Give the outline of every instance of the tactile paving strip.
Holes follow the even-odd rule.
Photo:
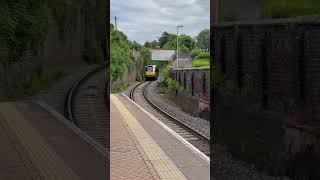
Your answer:
[[[164,152],[160,147],[153,139],[144,129],[131,113],[127,109],[118,99],[115,95],[111,94],[110,96],[111,100],[115,105],[118,110],[122,116],[125,122],[128,126],[130,130],[136,138],[141,147],[144,152],[161,179],[171,179],[182,180],[186,179],[185,177],[172,161]]]

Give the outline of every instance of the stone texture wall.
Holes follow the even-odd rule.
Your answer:
[[[226,23],[213,27],[214,44],[212,52],[216,52],[213,61],[219,72],[225,75],[233,82],[235,90],[232,94],[236,97],[229,100],[220,93],[214,92],[214,99],[221,99],[214,104],[216,109],[212,119],[216,124],[216,134],[217,141],[228,145],[233,152],[242,158],[257,164],[271,172],[277,174],[288,174],[293,177],[309,175],[316,179],[320,177],[319,172],[314,171],[315,165],[319,165],[320,161],[319,154],[309,153],[319,149],[319,140],[320,104],[320,73],[319,69],[320,49],[320,22],[312,19],[283,19],[281,20],[268,20],[257,22],[246,22]],[[252,87],[250,98],[244,98],[240,96],[246,87],[245,77],[249,77]],[[301,157],[313,157],[313,166],[308,169],[300,168]],[[228,136],[237,135],[237,141]],[[237,124],[239,128],[230,128],[233,124]],[[240,107],[242,103],[245,108]]]
[[[210,69],[182,69],[180,70],[174,70],[170,73],[172,73],[172,78],[177,81],[184,90],[180,92],[173,93],[173,100],[185,111],[195,116],[198,116],[206,120],[210,120],[210,86],[209,88],[210,80]]]

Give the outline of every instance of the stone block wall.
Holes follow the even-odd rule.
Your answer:
[[[320,164],[319,154],[309,152],[318,150],[319,145],[320,99],[320,73],[319,69],[320,49],[320,21],[312,19],[282,19],[278,20],[267,20],[256,22],[240,22],[220,24],[212,28],[214,37],[212,49],[214,55],[213,62],[219,72],[232,81],[235,88],[233,98],[228,99],[220,93],[212,92],[215,99],[220,99],[214,102],[215,111],[212,116],[214,122],[217,142],[227,145],[232,152],[243,159],[254,163],[268,171],[275,174],[286,174],[296,178],[309,176],[316,179],[320,177],[319,173],[314,168]],[[240,96],[246,87],[245,77],[249,77],[252,84],[252,92],[249,99]],[[312,157],[313,166],[307,169],[301,168],[298,162],[302,161],[301,157]],[[234,140],[231,136],[237,136],[238,141]],[[238,128],[232,128],[233,124],[237,124]]]
[[[209,87],[210,81],[210,69],[193,68],[189,69],[173,70],[172,73],[172,78],[178,82],[181,87],[183,87],[183,92],[177,92],[173,94],[173,99],[177,104],[181,106],[183,110],[195,116],[198,116],[206,120],[210,120],[210,85]]]

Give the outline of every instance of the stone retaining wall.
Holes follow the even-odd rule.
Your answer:
[[[320,179],[320,172],[315,169],[320,165],[319,150],[319,141],[320,103],[320,68],[320,21],[313,19],[281,19],[279,20],[268,20],[253,22],[244,22],[226,23],[213,27],[214,44],[211,50],[215,56],[213,63],[219,72],[233,82],[234,89],[232,97],[223,96],[223,92],[212,92],[215,100],[215,110],[212,117],[215,124],[215,137],[217,142],[228,146],[228,150],[245,160],[249,161],[274,174],[289,175],[296,178],[307,178]],[[246,78],[249,78],[252,85],[251,97],[245,97],[240,94],[247,89]],[[310,162],[307,166],[306,162]]]
[[[184,111],[207,120],[210,120],[210,85],[209,87],[210,81],[210,69],[194,68],[189,69],[174,70],[170,73],[172,73],[172,78],[177,81],[184,90],[179,92],[172,93],[171,97]]]

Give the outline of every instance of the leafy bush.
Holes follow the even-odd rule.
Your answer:
[[[111,79],[112,81],[116,80],[122,76],[123,76],[127,69],[129,69],[137,65],[141,67],[142,67],[150,63],[151,59],[151,51],[147,48],[135,42],[132,42],[128,40],[126,35],[122,32],[114,29],[111,29],[110,37],[111,43],[110,41],[111,46],[110,61],[110,73]],[[135,49],[135,50],[140,52],[140,56],[138,60],[134,60],[133,54],[133,50],[131,49]],[[112,25],[111,28],[113,27]]]
[[[121,92],[129,87],[129,84],[126,82],[122,82],[124,83],[119,84],[116,88],[112,90],[112,93],[117,93]]]
[[[166,66],[161,69],[161,76],[165,77],[164,78],[164,82],[162,83],[162,87],[163,87],[168,91],[180,91],[184,89],[179,85],[179,83],[178,82],[172,79],[170,75],[171,71],[171,64],[167,64]]]
[[[195,59],[210,59],[210,54],[206,52],[202,52],[196,56]]]
[[[192,58],[193,59],[197,56],[202,52],[204,52],[202,50],[198,49],[193,49],[190,54],[190,55]]]
[[[263,0],[262,3],[263,17],[270,18],[284,18],[302,16],[307,15],[311,15],[320,14],[320,1],[316,0]]]
[[[210,62],[209,59],[199,59],[192,61],[192,66],[195,67],[209,67],[210,66]]]
[[[18,98],[20,97],[33,95],[40,91],[40,90],[45,88],[45,89],[49,88],[55,83],[61,79],[66,75],[62,70],[55,68],[47,67],[38,72],[37,75],[32,75],[18,79],[16,84],[15,87],[10,87],[10,90],[5,91],[7,92],[1,92],[5,94],[5,98],[11,99],[14,98]]]
[[[179,49],[181,52],[185,52],[188,53],[196,47],[196,41],[190,36],[186,35],[182,34],[184,35],[179,35]],[[176,38],[171,38],[163,47],[163,49],[170,50],[176,49],[177,44],[177,38],[175,37]]]
[[[184,89],[179,85],[179,83],[171,78],[166,78],[165,81],[166,87],[168,90],[175,91],[180,91]]]

